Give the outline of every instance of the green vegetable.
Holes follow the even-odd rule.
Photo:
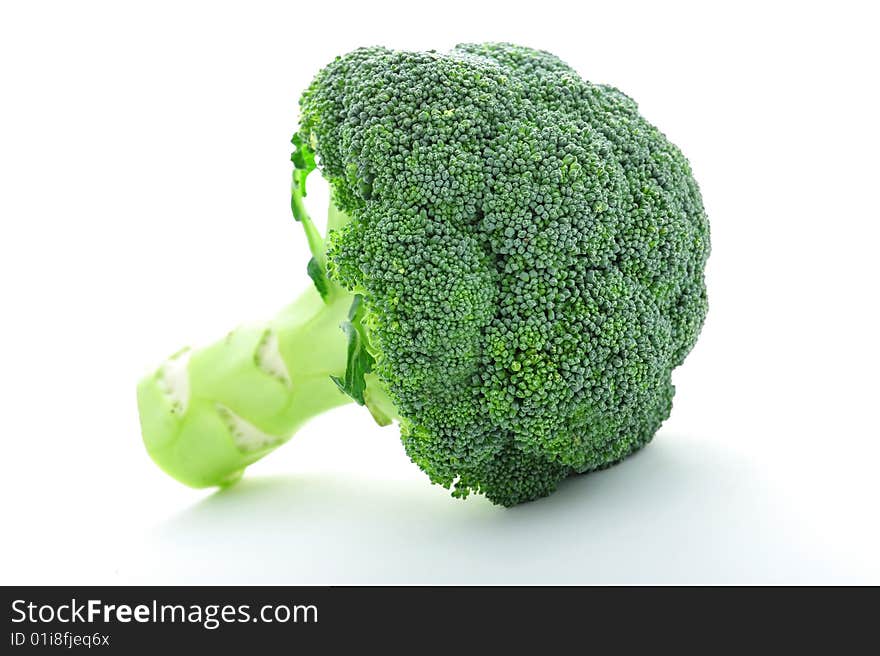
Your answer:
[[[292,203],[293,216],[303,224],[313,257],[307,271],[315,285],[267,325],[239,329],[214,346],[177,355],[139,385],[139,401],[144,438],[151,456],[173,477],[194,486],[222,485],[238,478],[245,467],[287,440],[309,418],[348,401],[365,405],[381,425],[397,419],[406,451],[431,479],[460,497],[479,492],[497,504],[512,505],[547,495],[567,476],[610,466],[647,443],[670,413],[673,394],[671,374],[695,344],[707,310],[703,270],[709,251],[709,229],[698,187],[681,152],[639,114],[635,102],[612,87],[588,83],[552,54],[509,44],[467,44],[446,53],[359,49],[327,65],[300,98],[301,127],[294,137]],[[326,242],[304,210],[305,181],[316,164],[333,191]]]

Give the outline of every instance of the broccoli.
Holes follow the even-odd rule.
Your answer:
[[[432,480],[461,498],[476,492],[505,507],[548,495],[565,476],[609,467],[648,443],[672,409],[671,373],[692,349],[708,310],[703,270],[710,250],[708,222],[697,185],[683,154],[639,114],[636,102],[613,87],[589,83],[553,54],[506,43],[461,44],[447,53],[361,48],[337,59],[321,70],[300,98],[301,122],[293,141],[292,212],[304,228],[312,256],[307,269],[314,285],[268,324],[238,328],[212,347],[179,352],[138,386],[142,434],[150,454],[167,473],[194,487],[234,482],[250,464],[283,443],[309,418],[346,402],[364,405],[381,425],[397,420],[406,453]],[[303,205],[307,175],[317,167],[333,190],[325,237],[316,228]]]

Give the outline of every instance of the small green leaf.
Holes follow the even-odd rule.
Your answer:
[[[309,261],[307,267],[307,272],[317,290],[323,299],[326,299],[330,291],[330,284],[326,276],[324,269],[314,256]]]
[[[315,153],[311,146],[304,141],[300,133],[296,133],[290,141],[294,146],[294,150],[291,156],[291,160],[295,168],[309,172],[315,169],[316,165],[315,158]]]
[[[348,338],[347,363],[345,374],[343,378],[335,376],[330,376],[341,391],[349,396],[360,405],[365,405],[364,392],[366,388],[365,375],[371,372],[374,359],[367,349],[367,338],[361,321],[364,313],[361,295],[356,295],[349,311],[349,320],[342,323],[340,327]]]
[[[294,149],[291,155],[291,160],[295,169],[293,174],[294,188],[294,196],[298,194],[301,198],[306,196],[306,179],[309,173],[316,168],[315,152],[309,144],[304,141],[300,133],[296,133],[291,140]]]

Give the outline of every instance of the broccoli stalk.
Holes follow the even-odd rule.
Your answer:
[[[327,279],[323,239],[304,207],[305,178],[314,167],[314,157],[303,162],[303,154],[309,154],[295,136],[294,169],[291,206],[295,219],[302,224],[313,256],[307,268],[314,284],[269,322],[238,327],[221,340],[201,349],[182,349],[166,361],[156,372],[142,380],[137,391],[143,438],[149,454],[161,468],[177,480],[194,487],[225,486],[238,480],[246,467],[287,441],[308,420],[332,408],[355,402],[368,407],[379,425],[387,425],[397,412],[371,371],[372,357],[367,349],[366,333],[360,322],[362,312],[359,298]],[[327,231],[342,227],[349,218],[331,204]]]

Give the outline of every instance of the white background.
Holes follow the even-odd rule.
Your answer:
[[[880,582],[877,265],[880,211],[876,20],[866,3],[734,3],[727,10],[708,4],[406,2],[4,3],[0,16],[0,211],[2,474],[0,478],[0,583],[701,582]],[[138,378],[184,344],[212,341],[243,320],[269,317],[307,284],[305,242],[289,215],[289,138],[297,126],[297,94],[331,57],[363,44],[425,50],[480,40],[507,40],[554,51],[592,81],[614,84],[638,100],[644,114],[685,151],[701,185],[712,226],[713,251],[707,271],[711,310],[700,341],[674,379],[678,391],[672,416],[648,448],[619,467],[567,482],[550,498],[505,511],[477,498],[458,503],[428,481],[404,454],[394,428],[379,429],[359,407],[344,408],[309,424],[289,444],[250,469],[241,485],[221,493],[188,490],[164,475],[150,462],[140,442],[134,390]],[[321,208],[325,192],[313,184],[309,202]]]

